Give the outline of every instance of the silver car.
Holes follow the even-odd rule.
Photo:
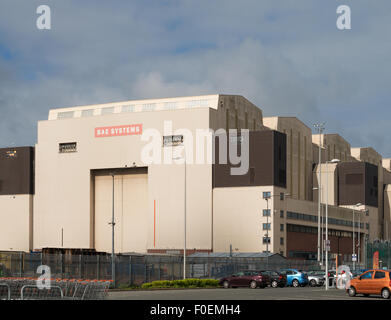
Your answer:
[[[311,287],[322,286],[324,285],[325,281],[325,273],[321,271],[310,271],[312,272],[307,272],[309,284]]]

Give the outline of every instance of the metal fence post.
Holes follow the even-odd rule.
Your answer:
[[[23,254],[21,251],[19,255],[19,261],[20,259],[19,264],[19,276],[22,277],[23,261]]]
[[[101,279],[100,278],[100,255],[97,255],[97,280]]]
[[[129,284],[130,286],[133,285],[132,272],[132,256],[129,256]]]
[[[60,255],[61,259],[60,261],[61,265],[61,277],[63,280],[64,276],[64,254],[62,253],[60,253],[61,257]]]
[[[79,279],[82,279],[82,256],[83,255],[79,254]]]
[[[158,260],[158,279],[160,282],[161,278],[161,270],[160,257]]]
[[[173,257],[171,257],[170,261],[171,259],[171,277],[173,281],[174,279],[174,264]]]

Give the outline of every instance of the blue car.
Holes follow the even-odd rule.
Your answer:
[[[287,277],[287,286],[291,286],[296,287],[301,286],[305,286],[309,283],[307,274],[303,272],[296,269],[284,269],[280,270],[280,273],[285,274]]]

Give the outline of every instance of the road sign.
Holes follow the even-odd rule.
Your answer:
[[[357,261],[357,254],[352,254],[352,261],[355,262]]]
[[[324,250],[329,252],[330,250],[330,240],[324,240]]]
[[[163,139],[163,145],[164,147],[169,146],[177,146],[183,144],[183,135],[173,135],[171,136],[164,136]]]

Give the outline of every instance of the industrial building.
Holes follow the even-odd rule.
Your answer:
[[[311,128],[295,117],[263,117],[262,110],[243,97],[235,95],[208,95],[202,96],[130,101],[50,110],[47,120],[39,121],[36,147],[0,149],[0,206],[2,222],[0,229],[0,250],[26,251],[47,248],[65,248],[94,249],[101,252],[111,252],[112,212],[115,216],[115,253],[182,253],[184,244],[184,220],[186,215],[186,231],[187,252],[229,252],[231,248],[236,252],[270,252],[296,259],[316,259],[318,235],[318,192],[321,188],[322,216],[328,203],[330,251],[332,255],[341,254],[347,259],[353,252],[352,243],[353,229],[356,237],[356,252],[364,253],[364,242],[379,239],[390,239],[391,159],[385,159],[372,148],[354,148],[338,134],[313,134]],[[229,151],[243,145],[246,137],[241,130],[248,129],[248,167],[245,174],[233,175],[231,169],[238,167],[238,163],[220,161],[220,150],[226,143],[216,133],[222,130],[236,129],[238,133],[229,133],[226,146]],[[145,156],[154,137],[160,142],[157,147],[160,162],[145,162]],[[195,139],[201,131],[214,142],[199,145]],[[204,150],[205,158],[199,159],[200,150]],[[322,166],[318,166],[320,146]],[[214,162],[205,161],[212,153]],[[327,163],[333,159],[339,159],[339,163]],[[174,140],[179,137],[178,145]]]

